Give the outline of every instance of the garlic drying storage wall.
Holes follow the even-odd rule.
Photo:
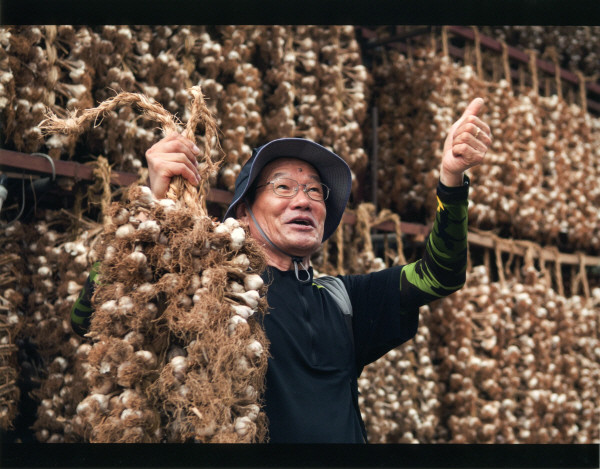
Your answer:
[[[136,172],[144,167],[143,153],[159,135],[152,123],[139,120],[129,106],[107,112],[102,125],[87,129],[79,140],[79,151],[75,151],[76,142],[64,134],[43,139],[39,125],[46,106],[62,117],[68,110],[88,108],[120,92],[140,92],[162,104],[170,112],[186,122],[186,88],[202,82],[208,107],[215,116],[226,158],[216,174],[211,175],[211,186],[232,190],[235,178],[254,147],[283,135],[312,138],[339,153],[349,164],[355,176],[364,172],[367,157],[363,146],[361,126],[366,118],[369,76],[364,66],[353,27],[345,26],[163,26],[109,25],[90,27],[61,25],[55,26],[3,27],[1,31],[3,76],[0,91],[0,108],[8,137],[17,151],[44,151],[57,158],[61,155],[85,162],[100,154],[105,156],[116,170]]]
[[[590,303],[580,296],[566,298],[540,283],[523,283],[515,278],[503,286],[491,280],[485,266],[477,266],[470,273],[468,286],[448,298],[422,308],[419,329],[414,340],[391,352],[365,369],[359,381],[366,425],[373,443],[484,443],[573,444],[598,442],[600,418],[597,410],[600,399],[597,384],[600,377],[598,327],[599,288],[594,289]]]
[[[600,27],[596,26],[536,26],[515,25],[511,26],[482,26],[480,29],[483,34],[490,36],[524,50],[537,50],[543,55],[556,54],[556,59],[561,68],[575,72],[581,72],[586,76],[592,77],[597,74],[599,65]]]
[[[395,51],[384,52],[373,72],[375,84],[379,91],[377,101],[380,125],[377,130],[380,163],[377,178],[378,206],[400,213],[404,220],[419,221],[430,220],[436,208],[435,192],[445,132],[460,115],[473,96],[485,96],[483,116],[493,131],[493,144],[483,163],[470,171],[475,182],[470,193],[469,226],[489,230],[493,229],[505,237],[531,240],[541,244],[564,245],[593,254],[600,248],[600,176],[600,146],[596,129],[600,123],[583,109],[555,96],[544,97],[533,91],[517,95],[506,80],[487,82],[479,78],[471,66],[460,66],[442,54],[427,48],[414,51],[412,59]]]
[[[490,230],[506,239],[520,239],[594,255],[599,249],[599,119],[565,97],[533,92],[502,79],[487,81],[470,65],[461,65],[425,46],[402,52],[376,47],[367,61],[359,46],[357,27],[348,26],[137,26],[46,26],[0,27],[0,118],[4,148],[28,153],[41,151],[56,159],[100,165],[146,178],[144,152],[161,137],[163,122],[141,117],[136,102],[121,102],[73,133],[57,132],[44,135],[40,124],[47,108],[63,120],[110,100],[122,91],[154,99],[178,125],[192,118],[189,89],[199,83],[219,134],[204,150],[214,164],[203,168],[209,187],[232,191],[236,177],[254,147],[281,136],[308,137],[332,149],[349,163],[354,178],[349,213],[357,222],[343,225],[312,260],[318,274],[366,273],[415,260],[420,240],[400,230],[400,220],[427,224],[436,208],[435,192],[444,133],[476,94],[485,97],[484,116],[495,137],[484,165],[471,171],[470,228]],[[105,176],[88,192],[85,182],[60,183],[75,190],[69,202],[14,223],[4,233],[0,271],[0,427],[13,429],[24,400],[35,402],[36,414],[27,416],[31,438],[42,442],[111,441],[260,441],[266,438],[259,376],[269,348],[255,320],[264,310],[264,287],[255,275],[261,264],[259,252],[233,219],[220,224],[203,215],[187,213],[175,203],[154,200],[143,188],[115,191]],[[418,336],[365,369],[359,381],[362,409],[371,442],[407,443],[598,442],[598,354],[597,333],[599,308],[595,277],[588,298],[556,292],[543,269],[530,266],[500,282],[494,273],[476,266],[470,270],[467,287],[451,297],[422,309]],[[496,38],[544,51],[537,38],[552,38],[560,64],[592,76],[595,28],[574,32],[495,27]],[[72,333],[67,316],[93,261],[112,258],[125,264],[126,277],[113,268],[114,286],[97,292],[93,343]],[[182,324],[195,330],[208,324],[219,310],[216,327],[225,334],[219,340],[233,343],[230,359],[212,358],[212,349],[182,330]],[[225,386],[230,406],[190,396],[206,395],[214,364],[237,378]],[[372,109],[378,109],[377,205],[369,204]],[[0,213],[1,222],[12,220],[21,207],[11,199]],[[397,239],[372,228],[384,221],[391,222]],[[175,271],[170,263],[177,262],[196,271],[194,276]],[[204,322],[188,325],[186,311],[197,311]],[[177,229],[189,235],[184,240],[174,236]],[[148,277],[155,267],[162,277]]]

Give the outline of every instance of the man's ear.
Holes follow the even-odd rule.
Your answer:
[[[249,217],[246,202],[242,200],[236,207],[236,218],[241,222],[247,224],[249,224]]]

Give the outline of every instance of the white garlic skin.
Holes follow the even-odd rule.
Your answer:
[[[252,427],[253,423],[251,419],[246,416],[236,418],[234,426],[236,432],[239,436],[243,437],[248,434]]]
[[[128,224],[121,225],[117,230],[116,229],[115,236],[120,239],[124,239],[129,237],[134,234],[135,230],[134,226],[130,223],[126,223]]]
[[[253,309],[246,305],[231,305],[232,312],[237,315],[241,316],[242,318],[247,319],[254,313]]]
[[[230,246],[231,244],[232,249],[239,249],[243,246],[246,237],[244,228],[239,227],[238,228],[234,228],[231,232],[231,241]]]
[[[250,274],[245,276],[244,281],[244,285],[247,291],[248,290],[259,290],[264,284],[264,282],[260,275],[256,274]]]
[[[253,341],[247,345],[246,350],[246,354],[249,358],[253,359],[257,359],[261,357],[263,353],[264,350],[262,345],[259,341],[255,340]]]
[[[225,234],[230,233],[231,230],[230,229],[227,225],[223,224],[220,224],[216,226],[214,230],[214,233],[219,234]]]

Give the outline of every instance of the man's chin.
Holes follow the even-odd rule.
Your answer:
[[[290,254],[295,256],[302,257],[310,256],[320,248],[321,243],[315,240],[314,237],[310,239],[299,239],[297,237],[288,241],[282,249],[286,252]]]

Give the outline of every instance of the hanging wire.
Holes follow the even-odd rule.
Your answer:
[[[25,191],[25,175],[23,171],[21,173],[22,188],[21,195],[21,206],[19,212],[15,218],[6,224],[6,226],[10,226],[20,219],[24,212],[26,202]],[[51,181],[54,182],[56,179],[56,170],[54,162],[52,158],[48,155],[44,153],[32,153],[31,156],[40,156],[48,159],[51,165],[52,171],[52,177]],[[32,183],[31,188],[35,198],[35,189]]]
[[[21,177],[22,184],[21,205],[20,211],[19,212],[15,218],[9,222],[8,222],[6,226],[10,226],[14,223],[19,220],[22,215],[24,211],[25,205],[25,176],[23,170],[22,173],[22,179]]]
[[[53,160],[48,154],[42,153],[33,153],[30,155],[35,156],[40,156],[45,158],[48,159],[51,165],[52,171],[52,182],[54,182],[56,177],[56,172],[55,165]]]

